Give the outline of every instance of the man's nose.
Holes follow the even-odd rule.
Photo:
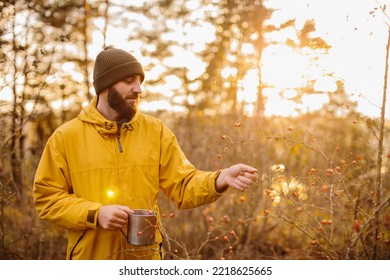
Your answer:
[[[141,95],[143,90],[142,89],[141,83],[140,82],[136,82],[136,83],[133,88],[132,91],[133,93],[137,93],[135,94]]]

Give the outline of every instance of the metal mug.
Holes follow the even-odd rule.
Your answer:
[[[132,245],[144,245],[142,246],[152,245],[156,243],[155,237],[156,233],[157,221],[156,212],[151,210],[141,209],[133,209],[134,213],[130,213],[128,219],[127,242]]]

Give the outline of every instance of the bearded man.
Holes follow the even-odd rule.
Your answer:
[[[99,53],[95,61],[93,77],[96,95],[88,106],[82,109],[78,117],[60,126],[48,139],[36,172],[33,190],[35,206],[40,218],[66,229],[68,240],[67,259],[163,259],[160,212],[157,203],[160,190],[177,205],[178,209],[188,209],[214,202],[230,187],[243,192],[257,181],[256,168],[243,164],[236,164],[224,169],[215,171],[202,171],[197,169],[188,161],[180,147],[173,132],[158,119],[138,112],[138,107],[145,77],[143,67],[135,57],[126,51],[108,46]],[[157,221],[155,243],[141,246],[129,244],[123,232],[127,232],[128,220],[134,209],[148,209],[156,213]]]

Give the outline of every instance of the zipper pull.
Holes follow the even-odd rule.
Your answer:
[[[120,139],[120,131],[117,135],[118,142],[118,146],[120,153],[123,153],[123,150],[122,145]]]
[[[123,148],[120,140],[121,132],[122,123],[117,123],[118,132],[117,134],[118,146],[120,153],[123,153]]]

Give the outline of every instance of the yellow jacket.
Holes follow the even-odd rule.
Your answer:
[[[157,201],[160,190],[175,203],[179,209],[193,208],[214,201],[222,195],[215,191],[215,180],[219,172],[208,172],[196,170],[189,162],[180,148],[174,135],[160,120],[137,112],[131,121],[120,126],[115,122],[106,120],[96,109],[96,96],[90,104],[80,112],[79,116],[58,128],[49,139],[43,152],[34,181],[34,196],[35,206],[40,218],[66,229],[68,237],[67,259],[161,259],[161,252],[159,244],[148,246],[130,246],[121,232],[104,230],[97,225],[97,214],[101,205],[110,204],[126,205],[132,209],[152,209],[157,212],[159,227],[161,228],[160,216]],[[156,236],[158,243],[162,243],[162,235],[157,228]]]

